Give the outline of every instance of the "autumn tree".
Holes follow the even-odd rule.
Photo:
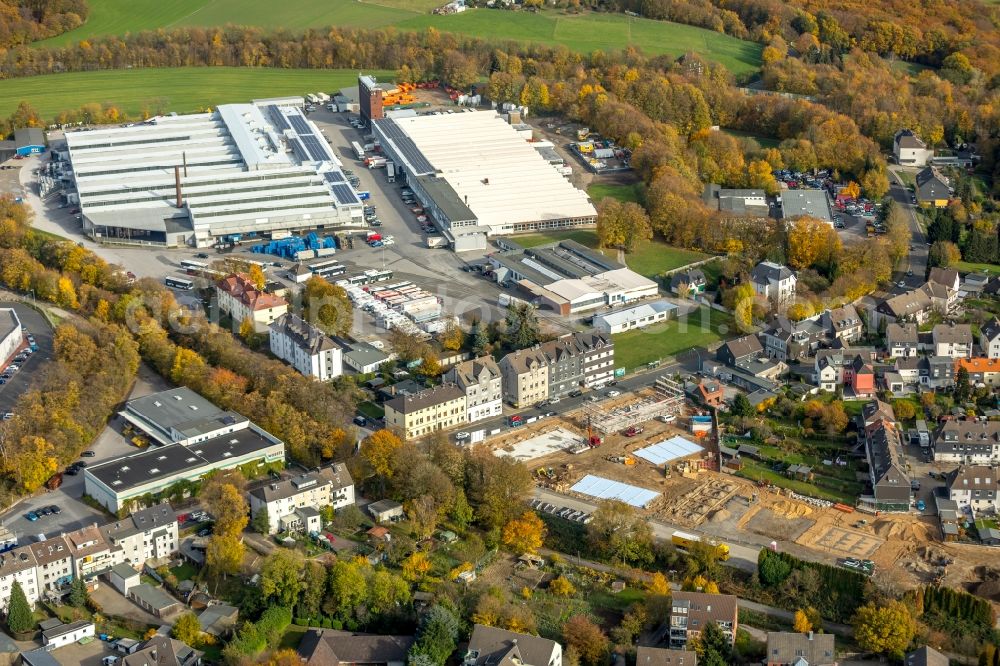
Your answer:
[[[461,349],[465,340],[465,335],[461,328],[453,320],[439,336],[439,341],[444,350],[453,351],[457,351]]]
[[[402,440],[389,430],[383,429],[374,432],[363,440],[361,444],[361,454],[375,474],[387,480],[391,479],[397,467],[397,456],[403,445]]]
[[[242,476],[228,475],[223,474],[218,476],[217,483],[210,480],[205,483],[200,494],[203,503],[215,520],[214,531],[216,535],[238,537],[247,526],[249,522],[249,508],[237,479],[242,479]]]
[[[819,263],[829,266],[840,251],[840,243],[838,235],[829,223],[811,217],[805,216],[798,219],[792,224],[788,234],[788,249],[787,256],[789,264],[794,268],[798,270],[814,266]]]
[[[188,611],[179,616],[175,622],[171,630],[171,636],[176,639],[188,645],[197,645],[202,632],[198,618],[193,612]]]
[[[813,626],[804,610],[800,609],[797,609],[794,614],[793,625],[793,631],[801,633],[807,633],[813,630]]]
[[[327,593],[324,603],[324,610],[331,614],[336,614],[341,618],[346,620],[352,617],[356,609],[364,603],[367,595],[367,581],[362,564],[356,561],[337,560],[329,570]]]
[[[238,535],[232,535],[224,533],[211,535],[206,550],[206,564],[209,569],[217,574],[227,575],[236,573],[242,564],[245,548]]]
[[[588,538],[595,549],[621,561],[636,564],[648,563],[652,561],[652,531],[648,522],[629,505],[619,500],[606,500],[599,503],[592,516],[593,520],[587,526]]]
[[[653,235],[648,216],[645,210],[637,204],[632,202],[622,202],[616,199],[607,197],[600,202],[598,209],[597,231],[600,247],[622,247],[632,252],[642,243],[651,240]]]
[[[564,576],[558,576],[549,583],[549,591],[554,595],[558,597],[568,597],[573,596],[576,592],[575,586]]]
[[[567,647],[574,649],[579,656],[581,666],[603,666],[607,657],[610,646],[610,640],[597,625],[583,615],[573,615],[562,627],[562,634]]]
[[[960,250],[956,244],[950,241],[940,240],[934,242],[929,251],[928,259],[932,267],[950,267],[957,263],[962,259]]]
[[[515,518],[518,511],[523,509],[524,499],[532,487],[531,474],[521,462],[508,457],[497,457],[486,447],[476,447],[467,458],[466,475],[468,497],[475,508],[476,517],[486,529],[499,528]]]
[[[22,438],[14,451],[7,450],[7,465],[16,461],[17,476],[20,488],[26,493],[33,492],[43,485],[55,472],[57,468],[57,463],[52,446],[44,437],[29,435]]]
[[[534,511],[525,511],[519,518],[509,522],[504,526],[502,534],[502,542],[515,553],[535,553],[542,545],[546,530],[544,523]]]
[[[300,590],[300,583],[304,562],[302,555],[298,551],[281,548],[274,551],[266,558],[260,571],[260,584],[261,592],[266,599],[282,606],[291,607],[298,598]]]
[[[852,621],[857,642],[863,649],[895,658],[900,659],[916,632],[916,622],[905,604],[899,601],[893,600],[881,606],[870,603],[858,608]]]
[[[256,264],[250,264],[247,276],[250,283],[259,291],[264,291],[267,281],[264,271],[260,265]]]
[[[312,276],[305,284],[303,291],[303,318],[329,334],[343,336],[351,330],[353,315],[352,305],[344,289],[317,276]]]
[[[402,573],[404,579],[414,582],[422,580],[431,570],[431,563],[426,553],[419,551],[415,551],[406,558],[401,565]]]

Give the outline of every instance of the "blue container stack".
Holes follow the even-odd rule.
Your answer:
[[[271,254],[288,259],[294,259],[298,252],[309,250],[328,249],[337,247],[335,238],[331,236],[319,237],[314,231],[303,237],[295,236],[284,239],[270,241],[266,243],[252,246],[251,253]]]

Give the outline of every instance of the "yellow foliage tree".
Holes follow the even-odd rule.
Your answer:
[[[860,187],[858,183],[854,181],[851,181],[841,190],[841,194],[852,199],[857,199],[860,195]]]
[[[516,553],[534,553],[541,547],[546,530],[544,524],[537,514],[531,511],[525,511],[520,518],[510,521],[505,525],[502,535],[503,543]]]
[[[473,565],[469,562],[464,562],[452,569],[449,573],[449,579],[455,580],[462,574],[467,571],[473,570]]]
[[[402,575],[404,579],[412,582],[416,582],[423,579],[431,570],[431,563],[425,552],[420,551],[416,551],[406,558],[402,564]]]
[[[210,539],[206,551],[206,564],[209,569],[224,576],[237,572],[242,562],[245,548],[238,536],[216,533]]]
[[[703,592],[707,594],[719,594],[720,592],[719,588],[717,583],[713,581],[708,581],[703,588]]]
[[[465,335],[461,328],[453,322],[440,334],[439,340],[443,349],[450,351],[456,351],[461,349],[465,339]]]
[[[665,595],[670,594],[670,586],[665,576],[659,572],[655,572],[647,585],[647,590],[654,595]]]
[[[836,235],[835,231],[826,222],[810,217],[802,217],[795,221],[788,232],[788,261],[793,268],[800,270],[811,266],[829,253],[829,247],[834,241],[830,238],[830,234]]]
[[[75,309],[79,306],[75,288],[71,279],[67,277],[60,277],[58,281],[57,303],[61,306],[68,309]]]
[[[57,466],[52,445],[45,438],[38,436],[26,436],[22,438],[15,454],[9,457],[11,461],[16,460],[15,478],[19,478],[21,488],[28,493],[34,492],[45,483],[47,479],[55,473]]]
[[[575,586],[564,576],[559,576],[550,582],[548,590],[556,596],[563,597],[568,597],[573,596],[576,592]]]
[[[902,602],[893,600],[881,607],[870,603],[858,609],[853,620],[856,640],[862,648],[873,652],[897,657],[901,656],[917,631],[916,623],[907,606]]]
[[[255,336],[255,330],[253,322],[250,317],[246,317],[241,321],[239,329],[239,336],[245,341],[249,342]]]
[[[806,633],[813,630],[812,624],[806,614],[802,609],[797,609],[794,615],[793,627],[794,631],[801,633]]]
[[[248,278],[257,290],[262,291],[266,285],[266,277],[262,268],[258,264],[253,264],[249,266],[248,274]]]
[[[361,442],[361,455],[371,467],[375,474],[387,479],[392,478],[395,468],[396,458],[402,446],[402,441],[389,430],[382,429],[374,432]]]

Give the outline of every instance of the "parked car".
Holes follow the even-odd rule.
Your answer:
[[[33,511],[32,512],[28,512],[25,516],[30,522],[34,522],[38,520],[39,519],[39,515]]]
[[[468,439],[470,436],[469,432],[461,431],[457,433],[456,432],[455,439],[460,441],[463,440]]]
[[[81,457],[90,458],[90,457],[94,457],[96,456],[96,452],[92,450],[85,450],[81,455]]]

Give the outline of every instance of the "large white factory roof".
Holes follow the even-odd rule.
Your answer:
[[[318,129],[294,106],[233,104],[221,106],[213,113],[161,117],[130,126],[67,133],[66,139],[82,213],[90,224],[162,231],[187,226],[205,235],[307,225],[311,221],[339,217],[338,208],[357,210],[360,216],[361,202],[347,184],[338,161]],[[175,171],[180,168],[181,202],[178,206]]]
[[[436,172],[439,177],[444,178],[478,218],[478,224],[501,231],[505,226],[522,222],[596,216],[596,211],[585,193],[572,185],[505,121],[493,111],[480,111],[472,113],[462,113],[395,118],[394,122],[411,141],[433,169],[412,165],[418,173]]]

